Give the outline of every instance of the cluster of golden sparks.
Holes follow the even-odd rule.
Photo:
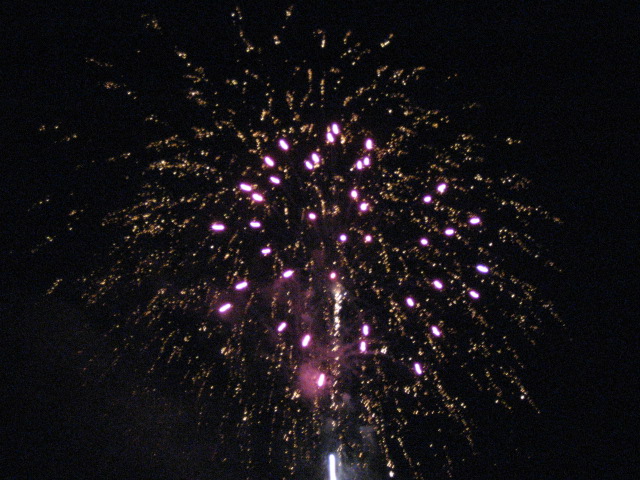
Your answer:
[[[237,456],[248,471],[274,463],[285,464],[283,478],[296,478],[301,466],[321,462],[332,451],[331,462],[363,472],[378,461],[390,476],[424,478],[424,456],[451,462],[447,446],[434,431],[416,433],[433,419],[473,445],[472,426],[463,395],[467,388],[491,393],[506,410],[519,401],[535,406],[519,376],[523,366],[510,339],[535,343],[536,331],[554,310],[518,272],[503,266],[521,255],[544,264],[526,227],[538,219],[554,220],[546,211],[518,202],[511,193],[526,187],[526,180],[514,174],[495,179],[480,172],[482,146],[470,134],[451,135],[450,120],[441,112],[420,107],[409,93],[426,69],[399,70],[380,65],[367,69],[373,53],[344,35],[333,64],[321,68],[291,61],[286,47],[287,22],[268,46],[257,47],[240,31],[237,75],[218,87],[182,52],[175,49],[189,86],[182,92],[199,123],[149,142],[138,194],[131,205],[104,218],[103,226],[118,233],[103,267],[83,279],[87,302],[105,306],[119,304],[110,335],[119,339],[113,355],[114,363],[131,351],[145,350],[145,375],[159,379],[178,369],[183,390],[195,393],[204,423],[217,425],[218,459],[222,464]],[[124,81],[109,79],[102,86],[139,102],[140,95]],[[152,105],[144,121],[171,129],[172,118]],[[320,30],[311,37],[318,52],[328,49],[332,39]],[[164,35],[154,18],[144,17],[153,35]],[[106,162],[134,162],[129,151]],[[113,65],[91,58],[91,63],[111,73]],[[366,75],[371,75],[366,85],[355,82]],[[391,36],[378,45],[388,47]],[[232,13],[240,25],[240,11]]]

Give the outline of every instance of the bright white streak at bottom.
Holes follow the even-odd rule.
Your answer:
[[[329,480],[338,480],[336,472],[336,459],[334,454],[330,454],[329,457]]]

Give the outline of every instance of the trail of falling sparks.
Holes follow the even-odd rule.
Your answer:
[[[285,462],[291,476],[316,457],[327,424],[340,445],[329,457],[330,478],[335,478],[336,457],[358,464],[363,471],[375,464],[362,432],[372,429],[386,471],[404,469],[416,478],[423,478],[425,457],[448,458],[446,443],[424,434],[429,450],[402,439],[416,425],[427,425],[425,419],[448,420],[452,431],[472,441],[460,380],[494,396],[508,410],[517,400],[530,398],[518,375],[523,368],[510,338],[519,336],[531,341],[547,316],[554,316],[550,302],[537,298],[536,288],[504,267],[516,254],[539,259],[535,243],[524,231],[539,219],[552,219],[544,210],[502,197],[523,186],[518,175],[494,180],[479,173],[482,147],[469,135],[444,135],[447,145],[424,143],[450,120],[440,112],[418,106],[408,96],[425,71],[423,67],[405,71],[376,65],[369,83],[360,84],[370,52],[345,36],[333,65],[316,68],[290,60],[282,28],[271,46],[256,48],[241,29],[239,62],[248,66],[216,91],[201,68],[195,67],[177,50],[190,85],[186,97],[198,120],[189,134],[172,132],[170,112],[152,111],[145,119],[169,132],[145,147],[152,160],[142,164],[140,192],[130,206],[107,215],[102,224],[127,233],[114,244],[106,266],[85,279],[87,301],[99,305],[121,304],[124,315],[117,314],[112,335],[122,341],[115,349],[115,362],[141,347],[152,360],[145,373],[162,376],[177,369],[187,390],[197,392],[204,418],[220,409],[220,462],[239,456],[249,472],[264,462]],[[327,34],[316,30],[313,51],[329,50]],[[161,35],[157,21],[147,18],[149,28]],[[132,288],[139,290],[135,301],[124,302]],[[109,80],[104,88],[129,88]],[[127,161],[129,154],[109,161]]]

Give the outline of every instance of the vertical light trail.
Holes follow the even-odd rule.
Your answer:
[[[341,322],[340,321],[340,313],[342,306],[342,302],[344,297],[344,293],[340,284],[337,284],[334,288],[334,298],[333,321],[333,329],[332,334],[335,339],[338,336]]]
[[[334,379],[338,377],[339,373],[339,369],[340,357],[338,353],[342,343],[340,340],[340,330],[341,324],[340,313],[342,308],[342,304],[345,294],[340,283],[339,283],[334,286],[333,291],[334,298],[332,332],[331,330],[332,342],[332,353],[335,353],[332,359],[333,366],[331,374]],[[331,392],[331,410],[335,412],[338,409],[336,393],[333,389]]]
[[[336,459],[334,454],[330,454],[329,457],[329,480],[338,480],[336,472]]]

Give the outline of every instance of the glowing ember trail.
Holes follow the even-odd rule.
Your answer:
[[[489,272],[489,268],[487,266],[480,264],[476,266],[477,271],[483,274],[485,274]]]

